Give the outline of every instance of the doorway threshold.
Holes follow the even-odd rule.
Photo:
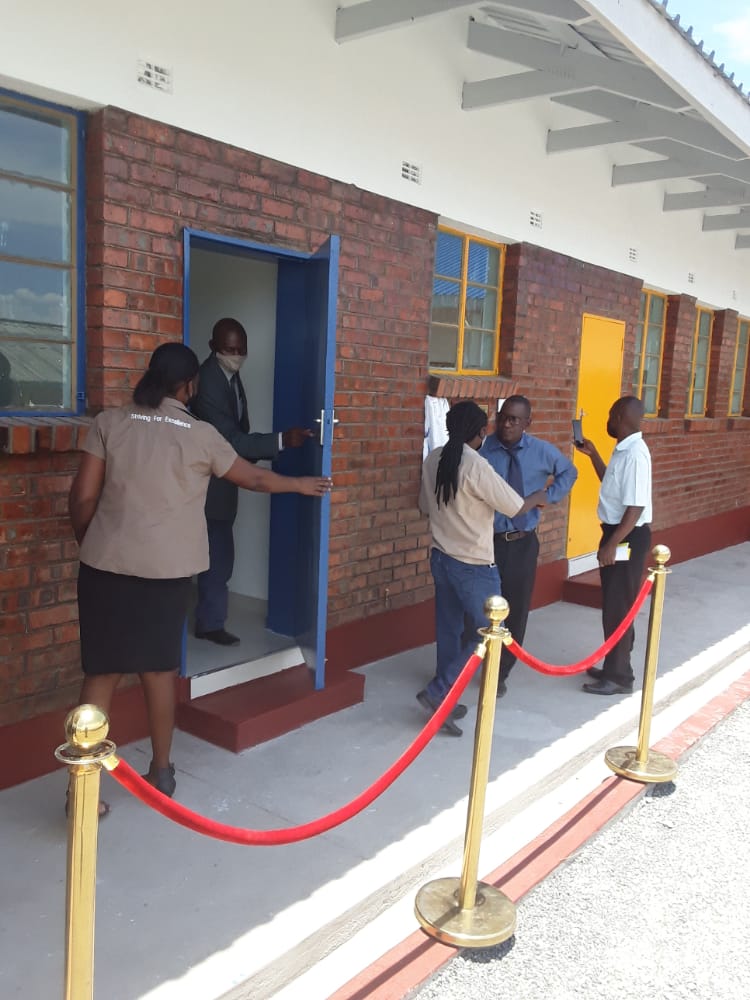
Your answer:
[[[191,699],[199,697],[242,684],[304,663],[304,657],[299,646],[295,645],[271,653],[267,655],[226,666],[219,666],[193,675],[188,678]]]

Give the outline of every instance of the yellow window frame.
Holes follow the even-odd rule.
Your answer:
[[[506,245],[441,225],[437,231],[458,237],[462,240],[461,274],[458,280],[455,276],[439,274],[436,270],[432,277],[454,282],[458,281],[460,285],[458,315],[458,330],[456,356],[456,367],[452,369],[430,367],[429,372],[437,374],[449,372],[459,375],[488,376],[496,375],[498,371],[499,341],[502,313],[503,283],[506,249]],[[497,312],[494,341],[492,369],[480,369],[462,368],[464,342],[466,298],[468,286],[497,290]],[[478,243],[499,251],[497,285],[486,285],[468,280],[469,242]],[[436,324],[445,326],[449,324]]]
[[[645,417],[654,417],[658,416],[661,403],[661,388],[663,359],[668,300],[668,295],[650,289],[642,288],[642,295],[645,299],[641,335],[640,354],[638,358],[638,376],[637,385],[633,383],[633,394],[643,399],[643,383],[651,302],[652,298],[660,298],[663,302],[663,306],[656,390],[656,403],[655,410],[646,412]]]
[[[714,321],[714,311],[708,308],[698,307],[696,311],[696,317],[693,340],[689,380],[686,419],[700,418],[705,416],[708,403],[708,390],[710,374],[711,349],[712,345]],[[694,385],[697,363],[697,350],[699,342],[701,319],[704,314],[711,316],[708,334],[708,344],[705,369],[704,403],[702,411],[698,413],[693,412]]]
[[[729,416],[743,416],[745,389],[747,380],[748,360],[750,356],[750,319],[739,316],[732,369],[732,377],[730,385]],[[739,399],[737,408],[732,405],[735,392],[735,383],[737,378],[740,347],[743,331],[745,335],[744,351],[745,355],[739,385]]]

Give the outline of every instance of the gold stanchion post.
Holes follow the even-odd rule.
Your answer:
[[[107,739],[109,724],[108,715],[95,705],[85,704],[73,709],[65,719],[66,743],[56,748],[55,757],[69,767],[65,961],[64,1000],[93,1000],[95,894],[100,774],[102,761],[115,753],[116,746]]]
[[[664,754],[649,749],[654,690],[657,669],[666,577],[671,571],[665,567],[671,555],[669,548],[663,545],[656,545],[652,553],[658,566],[650,569],[654,580],[650,610],[637,747],[624,746],[611,748],[605,753],[605,761],[613,772],[623,777],[646,783],[659,783],[671,781],[677,774],[677,764]]]
[[[486,651],[482,675],[474,748],[461,878],[437,879],[424,885],[418,892],[415,902],[415,913],[423,929],[442,942],[461,947],[489,947],[510,938],[516,928],[516,906],[508,897],[491,885],[477,881],[478,867],[497,693],[500,658],[503,640],[509,638],[509,633],[502,625],[509,612],[508,603],[500,596],[488,598],[485,604],[485,613],[492,623],[491,627],[480,630]],[[481,655],[482,645],[477,650]]]

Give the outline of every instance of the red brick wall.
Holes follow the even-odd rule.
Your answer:
[[[518,392],[529,397],[533,407],[532,433],[552,442],[566,455],[572,455],[571,423],[576,407],[582,316],[587,313],[626,321],[623,391],[630,391],[629,374],[632,370],[635,336],[642,281],[528,244],[516,244],[507,248],[500,353],[501,374],[513,377]],[[567,500],[542,512],[540,563],[552,562],[566,557],[567,533]]]
[[[187,226],[304,251],[314,251],[332,232],[341,235],[335,405],[340,423],[334,450],[334,492],[329,575],[329,627],[390,608],[394,609],[430,597],[425,539],[415,506],[421,451],[431,287],[436,225],[431,214],[295,168],[110,108],[93,117],[89,137],[88,288],[88,332],[89,400],[94,409],[126,400],[149,355],[161,340],[182,337],[182,231]]]
[[[692,347],[696,318],[696,300],[688,295],[669,297],[662,374],[662,399],[659,420],[647,422],[646,432],[654,464],[654,529],[694,522],[700,519],[748,507],[748,483],[750,479],[750,419],[728,419],[738,315],[729,309],[715,313],[712,335],[706,418],[687,420],[685,415]]]
[[[4,457],[0,479],[0,690],[0,726],[72,701],[80,684],[76,594],[77,550],[67,521],[67,494],[77,458],[72,453]]]

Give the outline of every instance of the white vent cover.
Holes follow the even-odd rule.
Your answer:
[[[172,94],[172,69],[146,60],[138,60],[138,74],[137,78],[139,83],[158,91]]]
[[[531,210],[529,217],[529,224],[531,227],[541,229],[543,226],[543,217],[541,212]]]
[[[692,272],[688,272],[687,279],[689,284],[694,284],[695,282],[695,274]]]
[[[401,164],[401,178],[412,183],[421,184],[421,167],[418,165],[405,160]]]
[[[634,247],[630,247],[628,250],[628,258],[629,262],[633,263],[637,262],[639,257],[639,253],[638,249]]]

